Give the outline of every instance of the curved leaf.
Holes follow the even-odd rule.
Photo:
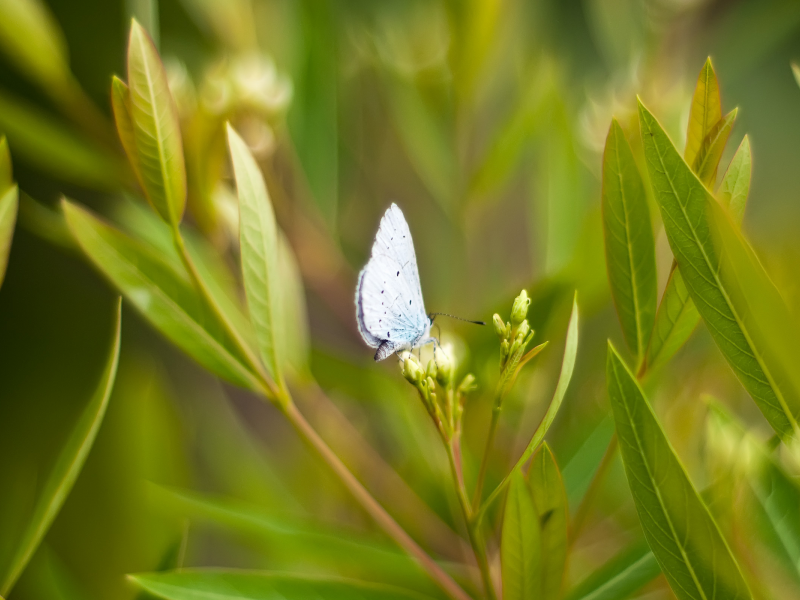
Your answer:
[[[11,186],[0,198],[0,287],[2,285],[6,271],[14,230],[18,208],[18,190],[16,186]]]
[[[61,451],[52,470],[45,483],[30,520],[8,569],[0,585],[0,595],[7,596],[30,560],[39,544],[55,519],[76,480],[91,449],[105,413],[116,375],[120,346],[121,298],[117,305],[113,339],[107,362],[94,393]]]
[[[693,164],[698,153],[711,128],[722,118],[720,93],[718,81],[709,56],[700,72],[693,96],[687,131],[687,137],[684,158],[688,164]]]
[[[739,109],[734,109],[713,126],[704,139],[692,165],[692,169],[707,187],[712,188],[716,180],[718,166],[736,118]]]
[[[661,574],[661,568],[647,545],[642,543],[636,545],[624,551],[588,577],[566,596],[566,600],[622,600],[629,597],[638,590]]]
[[[725,283],[720,275],[720,264],[727,259],[715,244],[710,219],[711,212],[720,206],[679,155],[659,123],[640,101],[639,113],[646,160],[656,200],[660,207],[668,239],[692,299],[716,343],[741,382],[756,402],[774,429],[785,440],[791,437],[800,415],[800,400],[795,389],[785,379],[777,377],[777,367],[767,354],[762,338],[758,344],[754,339],[756,324],[748,317],[749,307],[739,298],[733,297],[730,279]]]
[[[283,317],[280,321],[281,329],[279,339],[283,340],[286,357],[286,361],[292,368],[301,373],[306,370],[310,346],[308,318],[306,301],[301,272],[294,253],[285,235],[279,235],[278,254],[279,279],[282,283],[283,292],[281,296],[283,312]]]
[[[145,189],[138,163],[138,155],[136,147],[135,132],[131,114],[130,93],[128,86],[117,77],[113,75],[112,79],[111,98],[112,108],[119,138],[132,169],[140,185]]]
[[[81,248],[94,264],[123,294],[151,324],[185,352],[210,371],[234,383],[257,391],[261,389],[257,379],[244,365],[220,324],[191,284],[186,273],[147,247],[101,221],[86,210],[65,200],[62,205],[69,229]]]
[[[4,193],[9,188],[13,185],[14,181],[13,176],[13,167],[6,137],[4,135],[0,137],[0,193]]]
[[[568,539],[568,512],[566,492],[556,460],[547,443],[545,441],[533,457],[529,474],[529,479],[537,512],[541,533],[541,558],[540,593],[535,596],[545,600],[558,600],[561,596],[561,592],[566,570]]]
[[[538,597],[541,591],[541,572],[542,544],[539,518],[530,487],[519,470],[515,470],[512,476],[508,494],[502,528],[501,547],[501,558],[503,593],[503,600],[525,600]]]
[[[627,139],[617,120],[613,119],[607,138],[603,159],[602,202],[606,259],[609,280],[613,297],[626,342],[639,362],[643,360],[656,315],[657,291],[655,249],[650,216],[644,186]]]
[[[282,385],[282,371],[283,351],[280,333],[282,319],[281,284],[278,256],[278,231],[272,206],[262,174],[247,146],[229,124],[227,130],[229,148],[238,190],[240,217],[240,240],[243,281],[251,318],[262,357],[272,376],[278,384]]]
[[[425,596],[394,587],[342,579],[329,579],[247,571],[201,570],[186,569],[176,572],[130,575],[129,579],[140,588],[158,597],[170,600],[304,600],[311,598],[318,600],[425,600]]]
[[[717,193],[717,200],[728,209],[735,223],[740,225],[743,219],[751,181],[751,151],[748,135],[744,137],[730,163]]]
[[[607,385],[620,443],[620,449],[628,481],[646,538],[673,591],[680,600],[713,598],[720,597],[729,600],[752,598],[737,564],[716,523],[694,487],[664,433],[637,382],[609,341],[607,369]]]
[[[154,208],[164,220],[173,225],[180,223],[186,203],[186,175],[177,108],[171,95],[165,70],[153,42],[141,26],[133,19],[130,32],[127,62],[130,109],[135,141],[137,158],[136,163],[146,195]]]

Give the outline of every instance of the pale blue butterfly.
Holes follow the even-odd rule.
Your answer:
[[[371,252],[371,258],[359,275],[355,301],[358,327],[363,339],[370,347],[377,348],[374,359],[379,362],[394,353],[415,349],[430,343],[438,344],[438,339],[429,335],[434,316],[441,313],[426,315],[414,247],[408,225],[401,210],[394,202],[382,217]],[[479,324],[483,322],[470,321]]]

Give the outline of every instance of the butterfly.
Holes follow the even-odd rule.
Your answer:
[[[377,348],[374,359],[380,361],[395,353],[414,349],[430,343],[437,343],[437,339],[429,335],[433,320],[425,311],[417,263],[413,243],[408,225],[400,208],[394,202],[382,217],[372,248],[370,259],[359,275],[355,299],[358,328],[363,339],[370,347]]]

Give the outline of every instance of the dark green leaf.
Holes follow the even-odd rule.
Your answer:
[[[692,101],[687,132],[687,137],[684,158],[688,164],[693,164],[698,153],[712,127],[722,118],[719,84],[710,59],[708,58],[699,75]]]
[[[567,595],[565,600],[624,600],[661,574],[661,568],[647,545],[642,543],[637,543],[620,554],[598,570],[590,575]]]
[[[278,249],[278,231],[272,206],[262,174],[247,146],[230,125],[227,126],[228,143],[238,190],[240,218],[240,239],[242,272],[250,316],[260,348],[261,355],[271,374],[278,384],[282,382],[283,342],[280,338],[280,324],[283,320],[282,309]]]
[[[646,160],[656,200],[660,208],[669,242],[691,297],[718,346],[741,382],[754,399],[774,429],[786,440],[793,434],[800,411],[796,388],[778,376],[779,367],[775,363],[775,356],[768,356],[764,338],[754,339],[757,326],[749,316],[750,310],[742,299],[732,296],[734,283],[732,277],[723,278],[720,273],[721,265],[731,263],[719,248],[710,223],[712,211],[722,209],[679,155],[661,126],[640,102],[639,113]]]
[[[541,592],[541,571],[542,543],[540,525],[537,510],[530,487],[518,469],[512,475],[506,502],[501,541],[501,557],[503,592],[503,600],[525,600],[538,597]]]
[[[305,600],[312,598],[319,600],[425,600],[425,596],[393,587],[341,579],[328,579],[246,571],[196,570],[181,570],[183,571],[135,575],[128,578],[142,589],[158,597],[171,600]]]
[[[8,95],[0,94],[0,130],[6,134],[10,148],[15,157],[38,167],[61,180],[84,186],[109,191],[118,187],[123,179],[124,166],[117,157],[87,141],[48,115],[37,110]]]
[[[566,567],[568,540],[568,513],[566,491],[554,456],[546,442],[544,442],[532,459],[529,474],[529,480],[538,516],[541,533],[541,558],[540,593],[535,596],[547,600],[556,600],[560,598]]]
[[[14,185],[6,190],[0,198],[0,287],[2,285],[6,271],[14,230],[18,208],[18,188]]]
[[[170,92],[164,67],[152,40],[140,25],[134,20],[130,32],[127,61],[130,108],[137,158],[135,164],[148,199],[164,220],[173,225],[180,223],[186,203],[186,176],[179,122],[176,106]]]
[[[608,392],[614,415],[625,471],[646,538],[674,593],[680,600],[721,597],[727,599],[752,598],[737,564],[716,523],[689,479],[683,466],[671,446],[637,382],[609,342],[607,369]]]
[[[15,554],[2,579],[0,586],[0,595],[7,596],[22,573],[59,512],[71,490],[80,472],[91,449],[107,408],[108,402],[115,379],[120,349],[121,298],[117,306],[113,340],[105,367],[94,393],[61,451],[52,470],[45,483],[30,520],[19,543]]]
[[[69,229],[81,248],[94,264],[153,325],[175,344],[209,370],[234,383],[255,390],[261,390],[258,380],[244,365],[222,327],[192,285],[186,272],[178,270],[174,264],[151,249],[104,223],[79,206],[65,201],[63,207]]]
[[[719,202],[728,209],[734,221],[740,225],[743,219],[746,203],[748,198],[751,179],[751,154],[749,138],[745,136],[732,159],[720,185],[717,195]]]
[[[602,205],[607,269],[613,297],[626,342],[639,362],[643,360],[656,315],[657,291],[655,248],[649,211],[644,186],[627,139],[618,122],[614,118],[608,133],[603,160]]]
[[[713,126],[704,139],[692,165],[692,169],[706,186],[712,189],[715,184],[718,166],[739,110],[735,109],[722,118]]]

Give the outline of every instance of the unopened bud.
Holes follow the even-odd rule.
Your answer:
[[[514,301],[511,316],[511,323],[513,326],[517,326],[525,320],[531,300],[528,296],[526,290],[523,289],[518,297]]]
[[[435,388],[435,384],[433,379],[429,376],[425,378],[426,386],[426,387],[430,396],[432,400],[435,399],[435,394],[434,392]]]
[[[407,357],[403,364],[403,376],[411,383],[415,384],[421,380],[423,373],[416,361],[409,357]]]
[[[502,339],[507,338],[507,332],[505,323],[499,314],[493,314],[493,323],[496,334]]]
[[[436,380],[437,374],[437,364],[435,359],[431,359],[428,363],[426,371],[426,376]]]
[[[527,337],[530,332],[530,327],[527,319],[523,320],[518,329],[517,333],[517,337],[522,339],[524,341]]]
[[[508,340],[504,339],[501,344],[501,356],[504,358],[508,356],[510,348]]]
[[[465,394],[472,391],[476,388],[476,380],[473,374],[467,374],[459,385],[458,390],[460,393]]]
[[[438,363],[438,371],[436,379],[441,386],[446,387],[450,382],[452,375],[452,365],[448,357],[442,352],[436,359]]]

